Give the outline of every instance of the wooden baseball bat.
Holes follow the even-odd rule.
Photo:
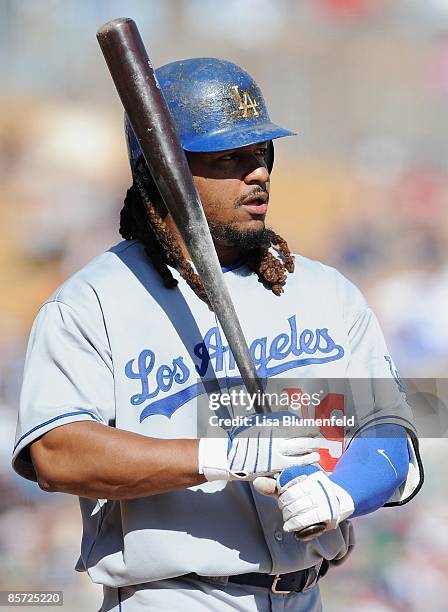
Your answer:
[[[211,305],[221,325],[240,372],[247,391],[257,398],[263,398],[263,387],[255,369],[243,332],[226,285],[199,197],[169,109],[161,91],[136,24],[131,18],[118,18],[103,25],[97,32],[97,38],[122,103],[138,140],[151,174],[185,244],[201,279]],[[269,408],[261,401],[254,404],[255,411],[261,414],[270,412]]]
[[[161,91],[135,22],[129,18],[119,18],[105,24],[98,30],[97,38],[120,97],[140,145],[151,174],[185,244],[203,284],[211,305],[219,320],[241,374],[244,383],[249,393],[263,396],[263,388],[257,374],[246,343],[243,332],[227,288],[224,282],[222,272],[199,197],[169,109]],[[270,412],[261,402],[256,408],[259,413]]]

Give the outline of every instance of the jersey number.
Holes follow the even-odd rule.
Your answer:
[[[341,456],[344,449],[344,427],[337,425],[328,425],[322,424],[319,428],[319,432],[323,439],[323,446],[319,449],[320,457],[319,465],[327,472],[332,472]],[[343,394],[328,393],[320,402],[317,406],[298,405],[297,416],[306,419],[329,419],[333,414],[339,418],[344,415],[345,399]],[[289,397],[296,398],[302,394],[302,389],[289,387],[283,389],[283,392],[288,394]]]

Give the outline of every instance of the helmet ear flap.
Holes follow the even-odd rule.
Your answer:
[[[271,173],[274,163],[274,148],[273,141],[271,140],[269,141],[268,141],[266,153],[265,158],[267,166],[269,173]]]

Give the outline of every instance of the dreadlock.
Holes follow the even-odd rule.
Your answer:
[[[160,275],[165,287],[174,288],[179,283],[173,276],[169,266],[177,268],[181,276],[198,296],[210,306],[207,296],[200,278],[186,259],[176,238],[166,224],[155,203],[160,199],[157,189],[142,156],[135,166],[132,186],[128,189],[120,215],[120,233],[123,238],[129,240],[136,239],[141,242],[147,255]],[[276,257],[269,251],[270,245],[255,248],[248,251],[247,258],[248,265],[258,276],[261,282],[265,283],[277,296],[283,292],[283,286],[286,280],[286,270],[291,274],[294,270],[294,259],[285,240],[275,233],[272,244],[283,258]]]
[[[291,254],[287,242],[279,235],[276,233],[270,245],[265,246],[249,251],[248,258],[248,264],[254,272],[256,272],[260,280],[270,287],[273,293],[278,296],[284,291],[283,286],[287,280],[286,271],[290,273],[294,272],[295,267],[294,258]],[[270,246],[274,246],[276,250],[283,256],[283,260],[277,257],[269,250]]]

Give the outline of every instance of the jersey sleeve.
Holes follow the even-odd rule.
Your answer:
[[[347,431],[347,448],[355,437],[362,436],[364,432],[384,424],[394,424],[400,426],[407,437],[409,460],[408,477],[385,505],[397,505],[404,504],[417,494],[423,483],[424,473],[420,456],[418,439],[411,408],[407,401],[405,388],[392,358],[389,353],[379,322],[360,291],[349,282],[348,292],[350,296],[347,309],[348,336],[350,347],[350,360],[347,370],[347,376],[352,395],[351,400],[355,426]]]
[[[106,331],[99,303],[83,304],[76,308],[58,300],[54,300],[45,304],[40,310],[33,324],[26,356],[15,443],[12,460],[14,469],[22,476],[31,480],[37,480],[30,457],[29,444],[52,429],[70,423],[80,421],[93,421],[107,425],[115,420],[114,383],[112,361]]]

